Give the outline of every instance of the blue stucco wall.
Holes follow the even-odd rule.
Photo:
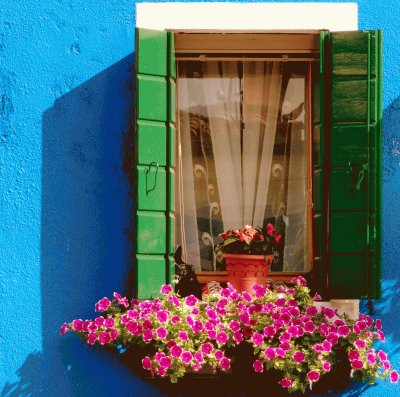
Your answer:
[[[86,349],[75,337],[59,337],[59,327],[63,320],[92,315],[94,302],[100,297],[124,290],[130,279],[131,235],[131,189],[130,178],[133,93],[132,89],[135,13],[133,0],[74,0],[20,1],[2,0],[0,10],[0,309],[0,389],[3,396],[155,396],[162,394],[155,387],[134,376],[115,357],[94,349]],[[376,303],[377,313],[383,320],[388,339],[386,346],[395,367],[400,370],[400,269],[398,265],[400,233],[400,136],[400,85],[398,31],[399,1],[359,0],[359,28],[364,29],[380,28],[385,30],[384,61],[384,198],[383,224],[384,230],[383,264],[384,290],[382,301]],[[400,389],[387,383],[381,383],[366,390],[356,389],[343,393],[363,396],[400,395]]]

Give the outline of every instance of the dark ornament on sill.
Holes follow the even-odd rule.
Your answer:
[[[182,258],[182,248],[179,244],[174,255],[175,267],[175,272],[176,292],[182,297],[186,297],[190,295],[193,295],[200,299],[202,298],[201,288],[198,282],[197,277],[192,264],[185,263]]]

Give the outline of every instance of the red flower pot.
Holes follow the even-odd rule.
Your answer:
[[[258,284],[265,285],[270,264],[273,258],[273,255],[258,255],[236,254],[228,254],[224,253],[223,256],[226,262],[226,268],[228,275],[228,282],[232,284],[236,288],[238,292],[246,291],[251,293],[253,284]]]

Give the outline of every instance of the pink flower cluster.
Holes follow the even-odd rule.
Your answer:
[[[253,347],[255,358],[253,365],[254,371],[260,373],[269,368],[274,368],[283,372],[279,384],[290,391],[303,390],[316,382],[336,364],[334,352],[338,349],[346,349],[352,369],[352,375],[364,380],[379,378],[389,378],[392,383],[398,382],[398,373],[392,369],[385,353],[381,349],[376,353],[372,346],[375,340],[384,341],[381,321],[361,314],[357,322],[339,315],[332,309],[324,306],[317,308],[314,303],[319,297],[311,298],[304,278],[298,276],[292,280],[293,287],[280,286],[277,290],[268,286],[254,285],[252,294],[245,292],[239,293],[230,285],[222,290],[219,297],[211,296],[200,301],[194,296],[181,298],[174,293],[171,285],[163,285],[160,290],[164,297],[140,302],[136,300],[130,301],[115,292],[113,299],[103,298],[95,306],[96,310],[107,313],[92,320],[77,319],[61,327],[61,333],[72,331],[83,336],[88,344],[115,345],[148,344],[154,347],[154,352],[142,359],[143,368],[153,375],[168,376],[174,382],[188,371],[198,371],[204,367],[225,371],[230,370],[231,360],[226,354],[228,347],[246,343]]]

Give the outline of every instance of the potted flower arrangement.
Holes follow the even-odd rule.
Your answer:
[[[273,254],[278,252],[276,248],[279,243],[282,236],[275,232],[273,224],[268,223],[264,229],[247,225],[242,229],[232,229],[219,235],[223,241],[215,247],[217,255],[222,253],[226,263],[226,267],[228,275],[228,280],[237,290],[250,292],[253,285],[265,283],[268,274],[268,270],[273,258]]]
[[[136,300],[130,301],[115,292],[113,299],[103,298],[96,305],[96,310],[104,313],[91,320],[76,319],[69,323],[64,323],[61,328],[61,334],[71,331],[81,336],[88,345],[100,345],[126,348],[135,344],[147,347],[142,363],[143,368],[152,376],[168,377],[173,383],[189,372],[200,371],[205,365],[216,371],[226,372],[230,370],[234,349],[245,344],[253,351],[252,367],[257,374],[272,370],[280,374],[278,384],[290,392],[301,390],[303,393],[344,363],[336,352],[343,353],[349,369],[346,377],[373,383],[376,378],[389,379],[393,384],[398,381],[399,374],[392,368],[385,351],[373,349],[374,340],[384,341],[381,321],[361,314],[357,321],[326,307],[317,308],[302,276],[292,279],[293,286],[280,285],[276,290],[268,285],[254,285],[251,293],[245,292],[239,293],[230,285],[219,293],[210,295],[201,301],[192,295],[184,298],[177,296],[170,285],[165,285],[160,289],[164,297],[140,302]]]

